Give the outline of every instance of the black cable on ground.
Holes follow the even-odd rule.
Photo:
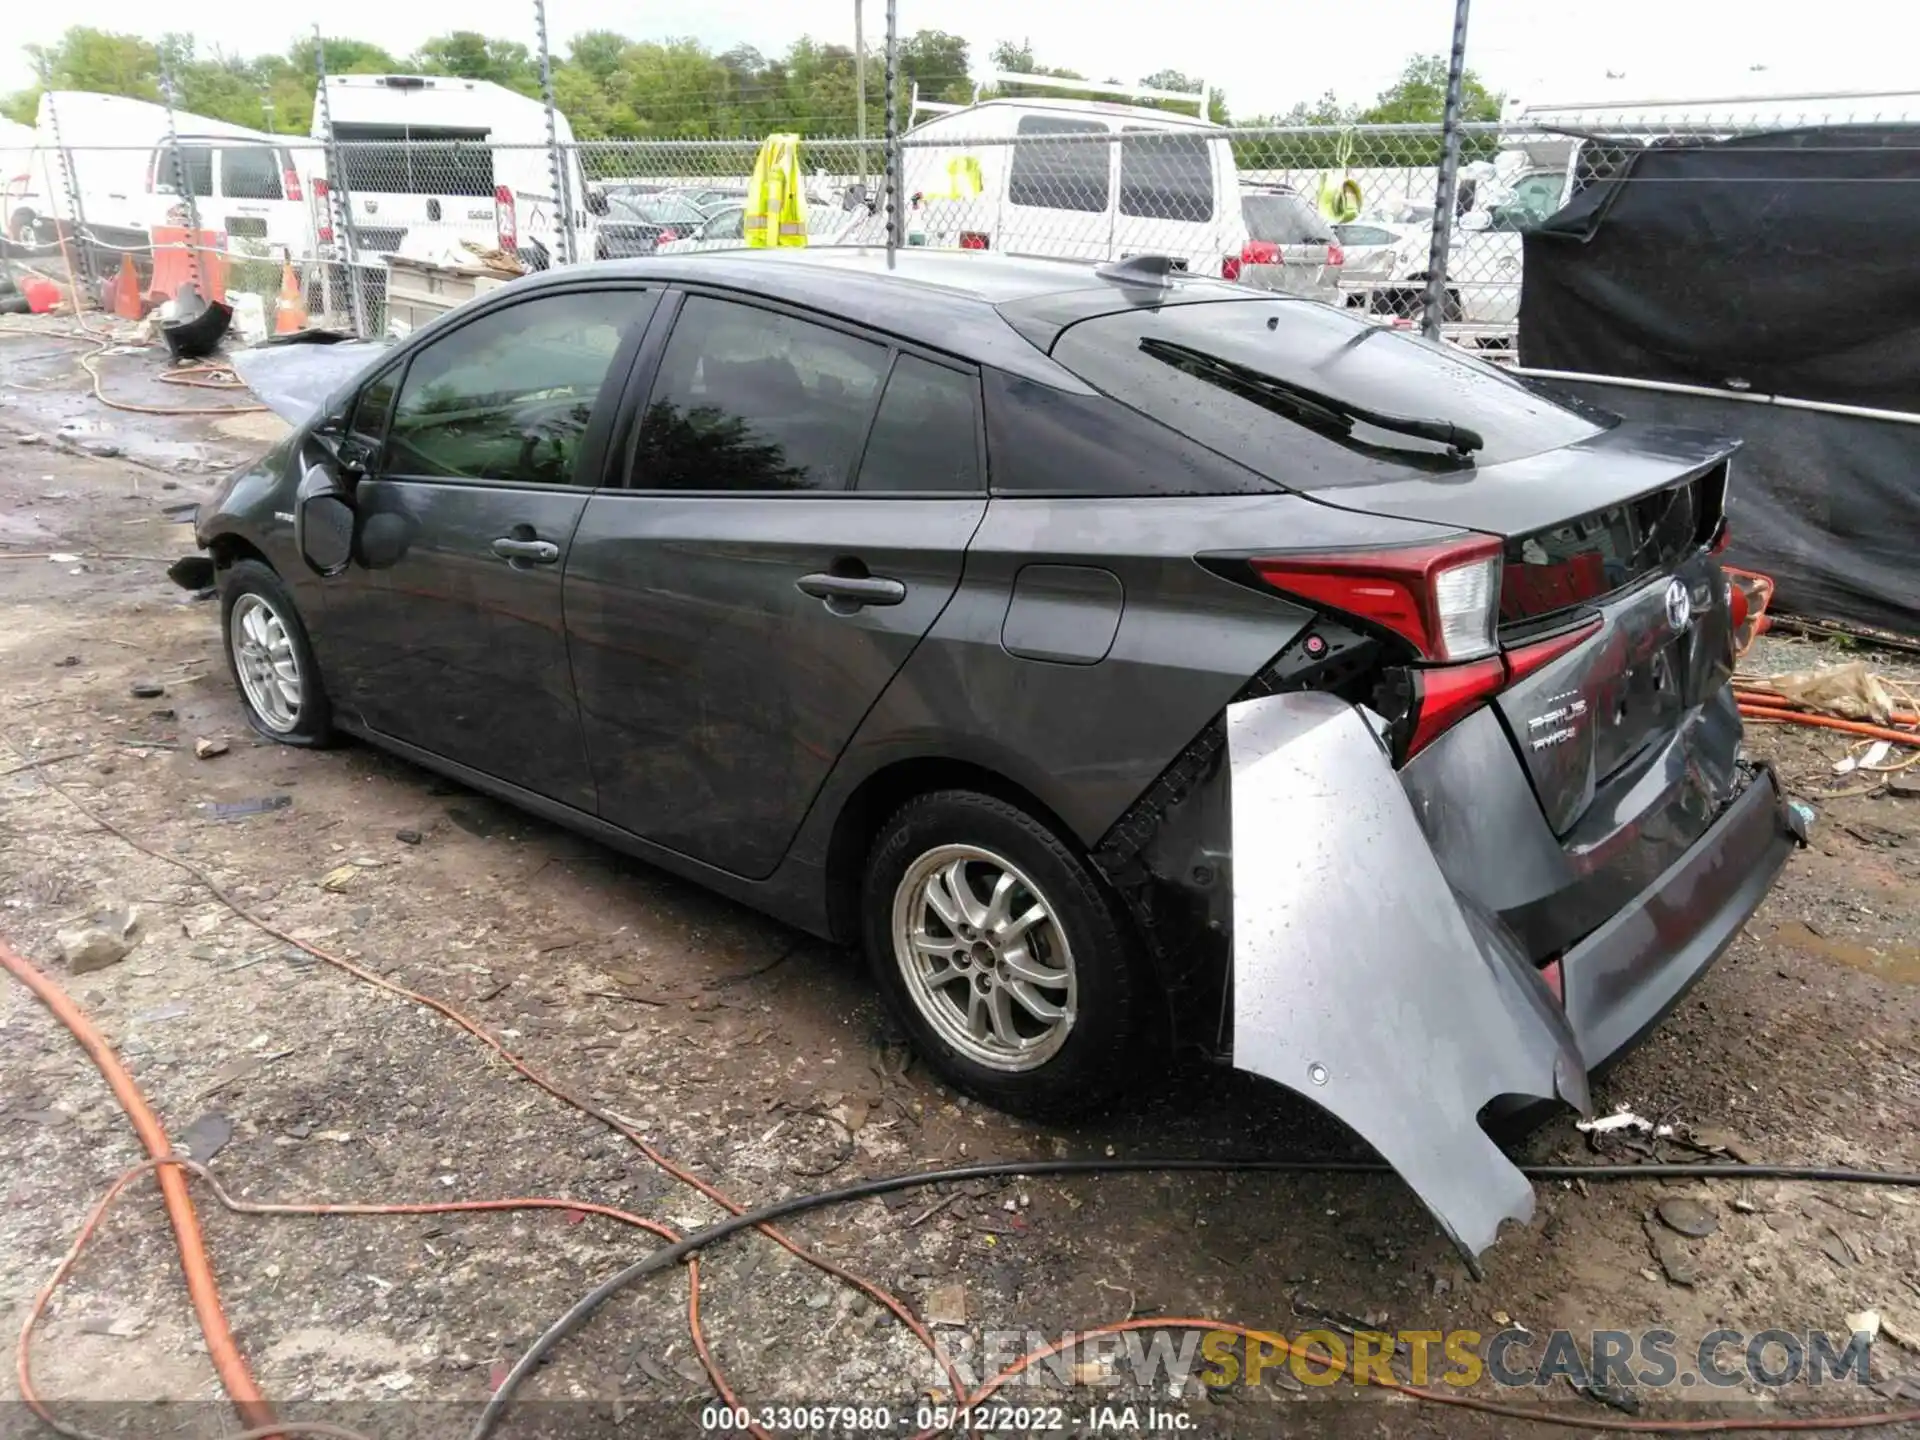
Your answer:
[[[542,1333],[502,1379],[471,1431],[468,1440],[487,1440],[522,1382],[541,1364],[553,1346],[573,1333],[619,1291],[733,1234],[806,1211],[914,1188],[979,1179],[1124,1173],[1225,1172],[1312,1174],[1392,1174],[1392,1167],[1381,1161],[1169,1158],[1086,1158],[997,1162],[872,1178],[830,1190],[794,1195],[730,1217],[686,1236],[617,1272],[584,1295]],[[1537,1164],[1518,1167],[1532,1180],[1712,1179],[1762,1179],[1920,1187],[1920,1174],[1809,1166],[1710,1162],[1630,1164]]]

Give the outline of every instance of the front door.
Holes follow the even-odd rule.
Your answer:
[[[612,407],[631,347],[655,300],[644,289],[559,290],[491,310],[417,349],[401,374],[381,447],[354,492],[359,554],[348,572],[327,583],[328,628],[343,653],[339,700],[368,728],[539,794],[590,811],[595,803],[568,660],[561,599],[562,578],[581,516],[600,469]],[[355,417],[362,432],[379,424]]]
[[[585,731],[604,819],[730,873],[763,878],[777,866],[819,788],[861,720],[955,592],[969,541],[985,512],[978,379],[975,373],[824,321],[710,295],[687,296],[664,350],[644,412],[628,489],[598,491],[586,505],[566,577],[567,621]]]

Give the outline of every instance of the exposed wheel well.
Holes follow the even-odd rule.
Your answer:
[[[986,767],[955,759],[927,757],[896,762],[861,782],[840,811],[829,845],[827,861],[828,920],[834,937],[842,943],[859,943],[858,903],[866,860],[881,826],[902,806],[920,795],[943,789],[966,789],[993,796],[1021,808],[1069,843],[1078,845],[1071,828],[1025,787]]]
[[[264,553],[244,538],[235,534],[227,533],[215,537],[207,547],[214,560],[217,570],[227,570],[238,561],[244,559],[254,560],[273,570],[273,566]]]

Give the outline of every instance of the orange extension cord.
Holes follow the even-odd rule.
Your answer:
[[[120,1175],[92,1208],[68,1251],[31,1307],[17,1344],[16,1366],[22,1397],[49,1426],[74,1440],[104,1440],[55,1419],[32,1387],[29,1358],[32,1333],[49,1300],[120,1193],[137,1177],[155,1170],[171,1218],[191,1297],[219,1377],[248,1427],[229,1440],[267,1440],[300,1433],[330,1440],[367,1440],[342,1426],[276,1421],[235,1343],[222,1306],[182,1170],[208,1182],[220,1204],[237,1213],[268,1215],[389,1215],[555,1209],[616,1219],[671,1241],[680,1238],[666,1225],[609,1206],[551,1197],[393,1204],[245,1202],[230,1197],[203,1165],[172,1154],[165,1132],[130,1074],[85,1014],[58,985],[0,939],[0,964],[30,988],[83,1045],[134,1124],[151,1158]],[[186,871],[229,908],[265,932],[369,983],[438,1012],[480,1040],[529,1081],[627,1137],[655,1164],[736,1215],[745,1208],[660,1154],[635,1129],[541,1075],[454,1007],[404,987],[280,931],[242,906],[194,863],[153,849],[82,803],[50,775],[42,775],[53,789],[84,815],[140,852]],[[1220,1330],[1266,1344],[1343,1373],[1346,1367],[1330,1356],[1299,1350],[1281,1337],[1215,1318],[1154,1317],[1099,1326],[1030,1351],[970,1394],[926,1328],[895,1296],[800,1246],[769,1224],[757,1227],[802,1259],[864,1291],[896,1314],[943,1365],[961,1409],[980,1404],[1035,1363],[1088,1339],[1152,1328]],[[1920,1408],[1851,1416],[1759,1419],[1633,1420],[1562,1415],[1450,1392],[1422,1388],[1394,1380],[1377,1383],[1412,1399],[1533,1423],[1617,1433],[1838,1431],[1920,1422]],[[689,1259],[689,1323],[696,1348],[717,1392],[730,1408],[739,1404],[711,1354],[701,1326],[696,1256]],[[752,1426],[751,1434],[770,1440],[763,1428]],[[913,1440],[929,1440],[940,1431],[929,1430]]]

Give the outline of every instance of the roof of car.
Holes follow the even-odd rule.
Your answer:
[[[1022,371],[1056,384],[1071,383],[1043,357],[1058,331],[1075,320],[1136,305],[1258,298],[1253,292],[1218,281],[1175,275],[1164,286],[1131,283],[1088,263],[908,247],[897,250],[891,262],[882,248],[821,246],[789,249],[704,251],[619,260],[545,272],[525,283],[565,284],[594,279],[640,279],[714,285],[814,309],[968,359]]]

